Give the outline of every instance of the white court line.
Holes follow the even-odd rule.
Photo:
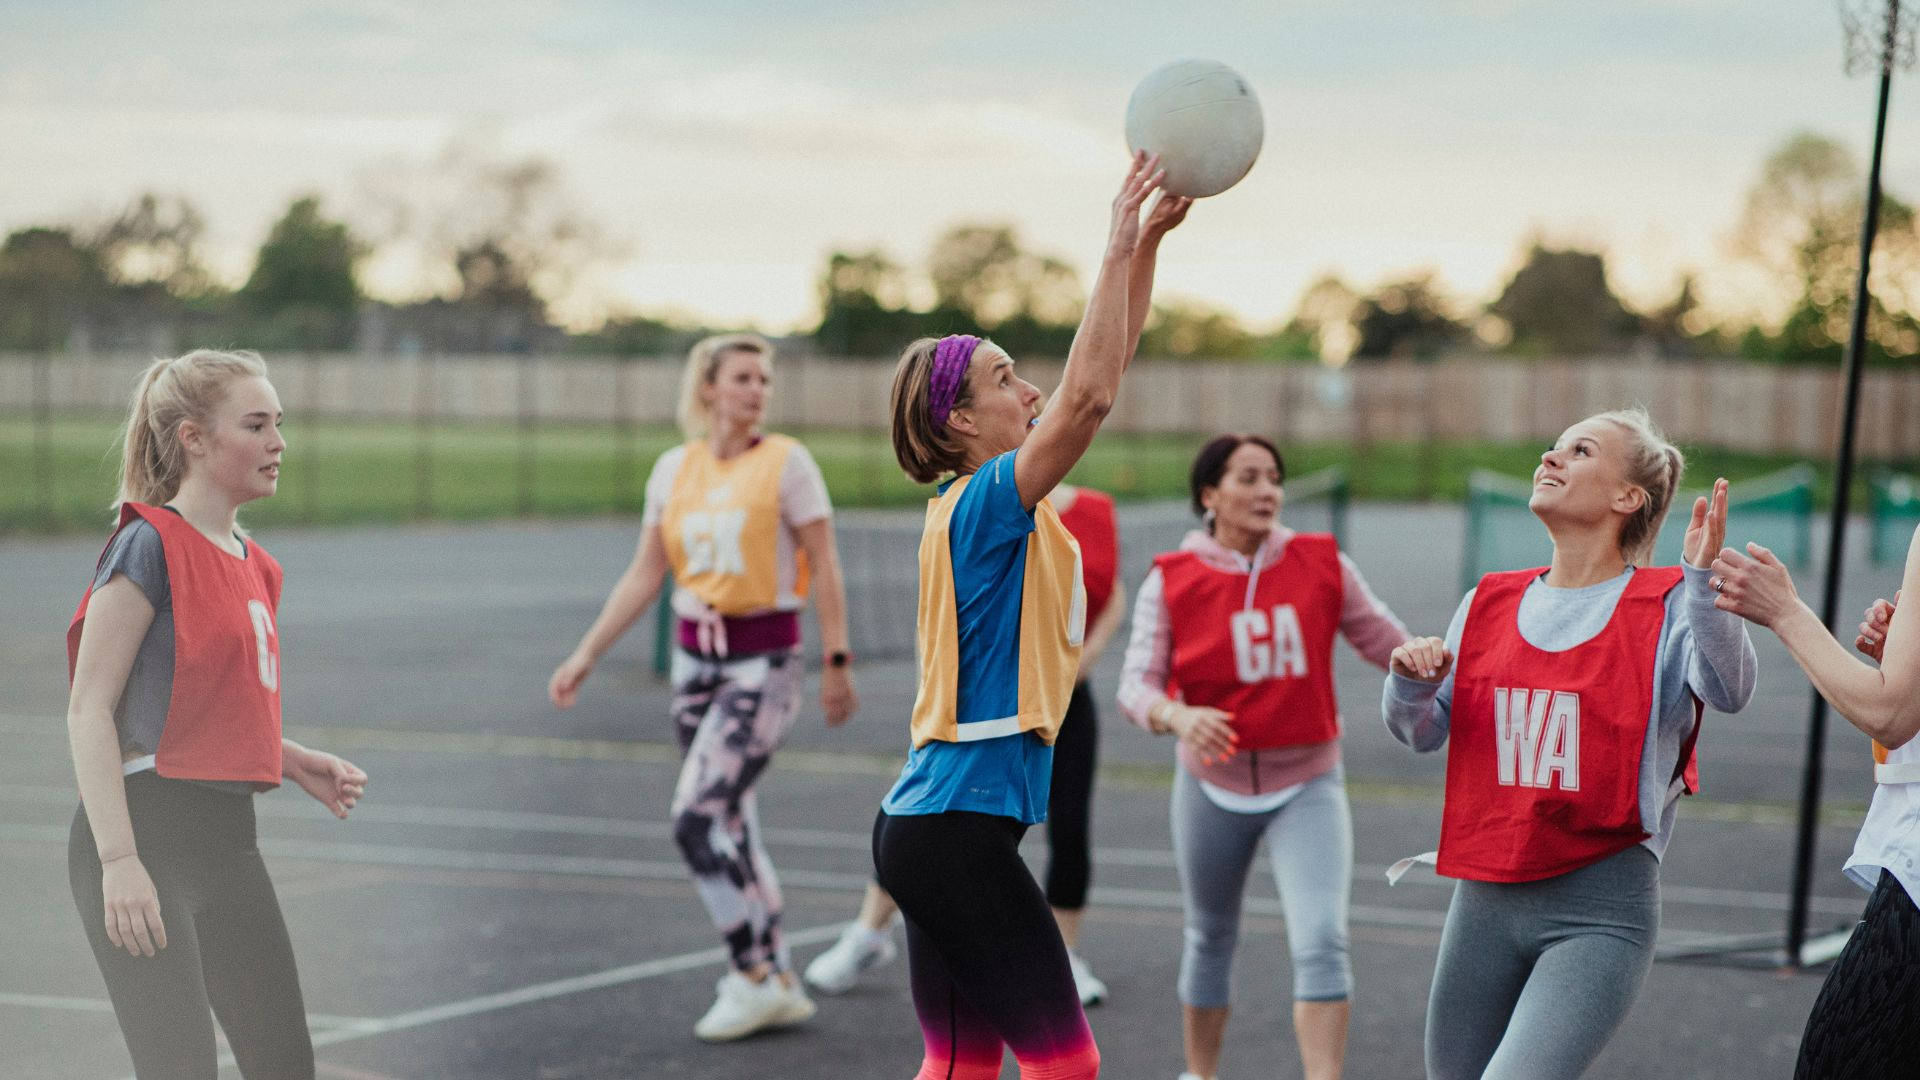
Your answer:
[[[474,851],[422,846],[261,837],[260,850],[277,858],[405,867],[648,880],[683,881],[688,873],[681,861]],[[1785,895],[1703,888],[1663,886],[1663,901],[1715,908],[1741,907],[1769,911],[1783,910]],[[1180,910],[1184,900],[1178,890],[1126,888],[1096,884],[1089,898],[1094,905],[1157,910]],[[1431,909],[1387,905],[1350,904],[1350,920],[1361,925],[1438,928],[1444,914]],[[864,891],[869,874],[783,868],[778,875],[783,883],[797,887],[854,892]],[[0,825],[0,839],[64,843],[66,830],[57,826]],[[1814,896],[1809,909],[1821,914],[1858,916],[1865,903]],[[1278,898],[1248,896],[1243,903],[1248,913],[1284,916]],[[1428,874],[1406,880],[1451,888],[1451,881]],[[1661,936],[1683,937],[1690,931],[1664,928]],[[1685,899],[1672,895],[1683,891],[1694,894]]]
[[[364,804],[353,815],[370,823],[670,841],[672,831],[664,823],[592,816],[457,808]],[[521,856],[501,856],[502,862],[485,866],[432,864],[445,868],[593,874],[675,880],[685,875],[680,862],[547,856],[530,857],[566,860],[538,870],[517,861]],[[1786,912],[1789,898],[1785,893],[1661,883],[1664,903],[1709,908]],[[808,829],[770,829],[763,832],[769,843],[807,848],[867,851],[872,841],[869,834]],[[1171,850],[1099,847],[1093,851],[1096,865],[1173,869],[1176,864]],[[69,789],[50,785],[18,785],[0,790],[0,800],[68,806],[75,800]],[[256,800],[259,815],[280,820],[320,821],[320,811],[298,801]],[[1865,898],[1811,896],[1809,910],[1821,915],[1856,916],[1864,910]],[[850,875],[782,870],[781,878],[801,887],[843,888]],[[1405,878],[1402,886],[1451,887],[1451,880],[1424,873]],[[1385,876],[1385,865],[1356,864],[1355,880],[1377,882]],[[306,850],[280,846],[275,853],[299,858]],[[387,865],[404,860],[375,859]],[[263,839],[263,847],[277,843]]]
[[[61,1011],[112,1014],[113,1006],[107,999],[0,992],[0,1007],[7,1006]],[[330,1030],[366,1030],[382,1021],[360,1017],[349,1017],[320,1013],[307,1013],[308,1019],[312,1027]]]
[[[726,962],[729,954],[725,946],[712,948],[546,982],[416,1010],[384,1018],[355,1020],[350,1028],[339,1027],[313,1035],[312,1044],[316,1050],[334,1045],[595,990],[687,971]],[[790,945],[808,945],[838,937],[849,923],[839,922],[786,935]],[[217,1062],[223,1068],[238,1064],[231,1054],[223,1052]],[[309,1022],[316,1022],[317,1014],[309,1014]]]

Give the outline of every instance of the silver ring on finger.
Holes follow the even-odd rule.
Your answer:
[[[1725,579],[1720,577],[1714,577],[1711,582],[1712,589],[1717,593],[1724,593]]]

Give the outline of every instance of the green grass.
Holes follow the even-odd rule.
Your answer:
[[[528,434],[513,427],[441,424],[425,430],[409,424],[295,420],[285,426],[289,445],[278,496],[247,508],[248,523],[342,523],[428,519],[469,520],[520,515],[573,516],[638,511],[652,459],[680,440],[672,428],[543,427]],[[117,484],[117,424],[110,417],[58,416],[42,427],[23,415],[0,416],[0,531],[62,532],[101,529]],[[1355,499],[1459,502],[1472,469],[1484,468],[1519,476],[1529,474],[1541,448],[1533,444],[1449,444],[1386,443],[1360,447],[1342,443],[1286,446],[1289,473],[1298,477],[1335,464],[1347,468]],[[1097,441],[1072,478],[1129,499],[1185,497],[1190,458],[1202,437],[1105,435]],[[838,506],[902,506],[924,500],[926,490],[901,476],[883,435],[823,431],[804,434]],[[1792,456],[1744,454],[1689,447],[1689,489],[1719,474],[1737,482],[1793,464]],[[1819,496],[1825,502],[1832,479],[1820,465]],[[1886,463],[1913,472],[1920,461]],[[1868,506],[1863,485],[1854,505]]]

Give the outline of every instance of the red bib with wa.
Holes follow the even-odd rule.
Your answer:
[[[281,779],[281,709],[276,614],[282,579],[281,567],[260,545],[249,542],[245,559],[221,549],[173,511],[129,502],[121,506],[121,529],[138,516],[156,528],[162,542],[171,597],[175,650],[172,692],[156,757],[156,772],[168,778],[250,782],[263,789],[277,786]],[[92,590],[90,585],[73,617],[67,635],[70,681]]]
[[[1118,552],[1118,535],[1114,501],[1109,495],[1081,487],[1066,510],[1060,513],[1061,522],[1080,544],[1083,582],[1087,599],[1086,624],[1090,627],[1096,623],[1112,597],[1117,574]]]
[[[1187,703],[1229,711],[1241,751],[1328,742],[1339,736],[1339,722],[1332,675],[1332,652],[1343,603],[1343,580],[1336,541],[1328,534],[1297,534],[1289,540],[1278,563],[1261,569],[1249,597],[1249,573],[1219,570],[1191,552],[1166,553],[1154,559],[1163,577],[1163,601],[1173,626],[1168,693]]]
[[[1667,596],[1683,579],[1680,567],[1640,568],[1633,573],[1606,627],[1593,638],[1565,651],[1548,652],[1527,644],[1517,628],[1521,597],[1544,568],[1489,574],[1480,581],[1462,632],[1455,668],[1444,810],[1436,870],[1442,875],[1491,882],[1537,881],[1588,865],[1642,842],[1649,834],[1639,812],[1640,772],[1653,705],[1653,685]],[[1694,751],[1701,705],[1695,700],[1696,723],[1681,748],[1681,777],[1689,794],[1698,787]]]

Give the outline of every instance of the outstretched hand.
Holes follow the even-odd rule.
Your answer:
[[[1683,556],[1688,564],[1698,568],[1706,568],[1723,548],[1726,533],[1728,482],[1725,478],[1717,478],[1710,497],[1703,496],[1696,499],[1683,544]]]
[[[1716,608],[1735,613],[1748,620],[1771,628],[1783,617],[1801,604],[1788,570],[1770,550],[1760,544],[1749,542],[1745,555],[1731,548],[1722,549],[1710,566],[1714,576],[1710,579],[1711,587],[1719,594],[1715,601]]]
[[[1164,181],[1165,173],[1158,156],[1139,151],[1135,154],[1122,187],[1113,201],[1108,254],[1130,257],[1141,237],[1141,208],[1147,198]]]

